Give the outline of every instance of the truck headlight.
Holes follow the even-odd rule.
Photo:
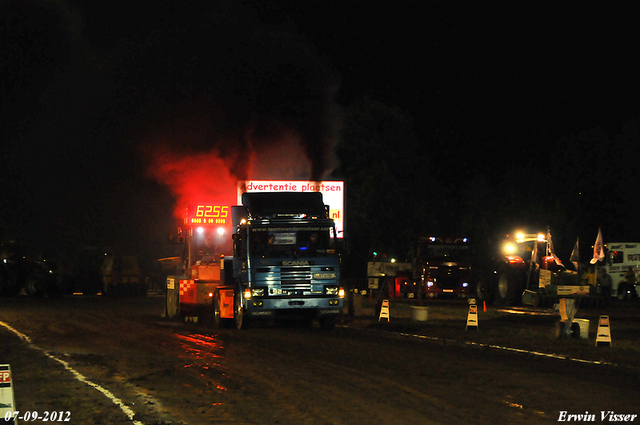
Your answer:
[[[336,286],[325,286],[325,295],[335,296],[339,295],[340,290],[341,289]]]
[[[243,298],[247,300],[249,300],[254,297],[261,297],[265,295],[265,288],[248,288],[243,291]]]
[[[265,288],[251,288],[251,297],[261,297],[265,295]]]

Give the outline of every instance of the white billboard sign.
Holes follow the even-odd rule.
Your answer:
[[[238,206],[242,201],[242,194],[249,192],[321,192],[323,196],[323,200],[324,204],[329,206],[330,216],[335,222],[338,238],[343,238],[344,234],[344,181],[323,181],[319,182],[290,180],[248,180],[238,182]]]

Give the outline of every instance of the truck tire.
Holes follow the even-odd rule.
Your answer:
[[[524,290],[524,280],[521,272],[507,265],[501,265],[498,271],[497,282],[495,286],[495,300],[496,304],[504,306],[516,306],[521,304],[522,299],[521,297]]]
[[[221,300],[220,295],[218,289],[214,293],[212,302],[213,310],[213,321],[212,319],[214,329],[219,329],[225,327],[226,319],[221,318]]]
[[[482,279],[477,282],[476,288],[476,297],[479,303],[485,302],[490,305],[494,300],[494,293],[491,286],[490,281],[486,279]]]
[[[25,288],[28,295],[34,297],[40,297],[44,296],[47,283],[45,276],[40,273],[33,273],[28,275],[25,281]]]
[[[245,310],[242,303],[242,290],[237,290],[234,299],[234,319],[237,330],[247,329],[249,326],[249,321],[245,314]]]

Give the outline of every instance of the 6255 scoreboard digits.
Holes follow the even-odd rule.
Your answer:
[[[195,214],[189,218],[189,223],[194,224],[226,224],[229,213],[229,206],[217,205],[197,205],[195,209]]]

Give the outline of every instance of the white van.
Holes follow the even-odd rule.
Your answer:
[[[606,245],[607,252],[603,266],[612,279],[612,296],[620,299],[624,299],[631,296],[636,296],[640,295],[640,243],[628,242],[613,242]],[[627,285],[626,275],[630,267],[634,271],[635,277],[635,285]]]

